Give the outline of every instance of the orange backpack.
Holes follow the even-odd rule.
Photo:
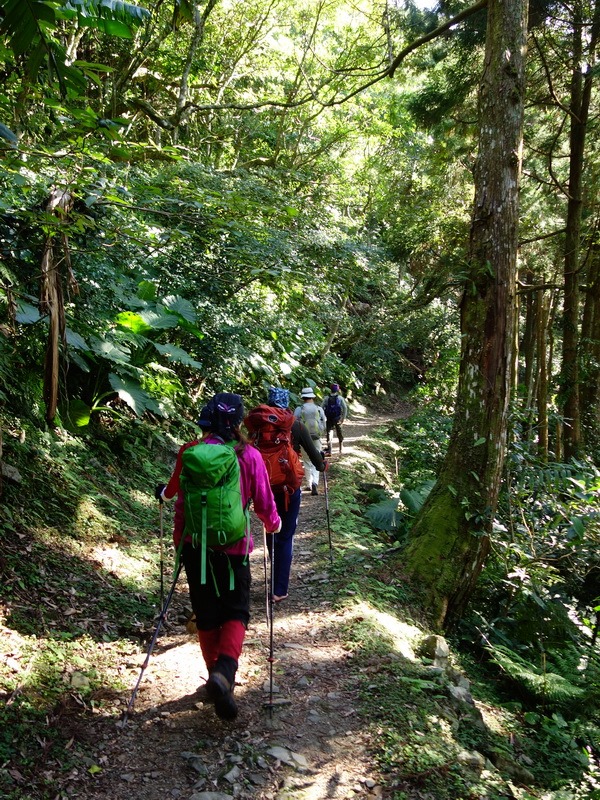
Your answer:
[[[261,453],[266,467],[271,487],[274,491],[283,491],[285,495],[285,503],[287,508],[288,499],[301,485],[304,475],[304,470],[298,454],[294,449],[292,443],[291,428],[296,418],[290,410],[264,405],[260,405],[251,411],[244,420],[251,441]]]

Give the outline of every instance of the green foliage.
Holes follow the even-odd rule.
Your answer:
[[[514,681],[524,687],[537,698],[548,701],[553,704],[564,705],[579,701],[585,696],[585,690],[573,683],[567,678],[552,670],[549,663],[544,670],[529,662],[510,649],[501,645],[493,645],[488,648],[492,661],[496,664]]]
[[[423,505],[435,482],[429,481],[415,489],[403,488],[391,498],[382,500],[369,506],[365,512],[365,517],[372,523],[375,528],[388,532],[397,541],[404,542],[407,537],[411,521],[417,514]],[[400,506],[404,507],[402,511]]]
[[[25,57],[26,71],[30,79],[35,79],[42,63],[46,58],[49,77],[56,77],[63,95],[84,95],[86,88],[86,76],[90,77],[99,65],[78,61],[71,65],[66,49],[55,34],[62,20],[71,22],[77,20],[79,25],[95,29],[110,35],[132,38],[131,26],[139,25],[150,15],[146,9],[120,0],[69,0],[61,6],[50,5],[40,0],[29,0],[25,3],[15,0],[2,0],[4,18],[0,27],[0,33],[8,38],[9,46],[17,57]],[[12,136],[4,136],[10,140]]]
[[[110,620],[127,619],[126,635],[137,635],[154,586],[156,554],[141,535],[154,527],[147,487],[163,476],[162,430],[187,435],[198,407],[216,389],[240,390],[248,403],[263,400],[269,384],[282,384],[295,395],[304,384],[321,389],[335,379],[353,396],[374,392],[387,407],[409,386],[421,408],[374,439],[331,498],[332,526],[347,595],[383,612],[409,601],[410,593],[389,546],[403,540],[443,460],[450,431],[461,347],[457,312],[466,272],[476,123],[475,92],[480,76],[485,11],[413,54],[396,76],[340,102],[389,62],[389,56],[454,12],[454,7],[425,11],[392,3],[382,33],[380,16],[361,4],[307,2],[200,4],[201,32],[189,0],[146,8],[119,0],[1,0],[3,92],[0,101],[0,397],[3,419],[3,458],[25,476],[23,485],[3,484],[8,580],[2,591],[14,605],[9,622],[28,635],[45,635],[38,616],[20,608],[36,596],[57,605],[45,618],[52,626],[64,609],[60,578],[82,595],[96,596],[106,640],[121,633]],[[486,640],[529,703],[564,706],[565,720],[542,716],[541,762],[555,744],[567,759],[576,706],[597,708],[600,685],[594,650],[600,603],[598,548],[598,473],[586,461],[545,465],[533,463],[528,445],[514,443],[475,619],[466,623],[466,641]],[[562,237],[551,235],[564,226],[563,192],[546,190],[567,177],[566,127],[551,102],[566,97],[567,32],[552,21],[543,50],[532,61],[521,228],[535,243],[524,244],[528,271],[553,286]],[[394,705],[377,740],[383,742],[381,764],[392,775],[415,776],[434,797],[466,796],[467,788],[450,762],[456,753],[443,721],[428,726],[413,713],[404,729],[400,716],[417,696],[435,689],[419,669],[407,675],[393,662],[370,691]],[[40,264],[50,245],[56,251],[66,328],[60,355],[60,402],[56,429],[46,430],[42,384],[48,332],[48,312],[39,295]],[[124,556],[119,576],[91,565],[85,550],[107,533]],[[375,625],[356,625],[371,656],[387,655],[392,644]],[[85,618],[68,614],[60,634],[68,644],[89,633]],[[74,206],[61,218],[46,207],[53,188],[70,192]],[[54,653],[40,672],[59,697],[58,667],[68,656]],[[584,196],[597,197],[595,155],[590,150]],[[5,721],[18,733],[2,761],[27,739],[10,708]],[[595,214],[583,221],[593,253]],[[541,26],[547,9],[533,3],[534,26]],[[115,481],[114,462],[124,463],[128,477]],[[37,722],[34,702],[21,711]],[[19,544],[32,556],[23,566]],[[557,316],[554,353],[561,342]]]
[[[365,517],[378,529],[393,533],[398,529],[401,519],[401,515],[399,509],[399,498],[395,496],[370,505],[365,512]]]

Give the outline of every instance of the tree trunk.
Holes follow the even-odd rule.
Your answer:
[[[65,310],[59,263],[55,258],[54,245],[55,234],[50,234],[46,240],[40,268],[41,275],[39,308],[41,313],[49,316],[48,336],[44,364],[43,396],[46,409],[45,417],[47,422],[52,423],[56,415],[58,404],[59,385],[60,347],[65,344]],[[46,211],[64,220],[73,206],[73,196],[68,192],[55,188],[46,207]],[[66,266],[70,282],[75,286],[75,280],[71,270],[71,264],[66,235],[60,234],[63,247],[63,261]]]
[[[443,627],[461,615],[489,552],[489,535],[497,501],[505,452],[516,300],[516,261],[518,242],[518,196],[520,175],[527,17],[527,4],[522,0],[489,0],[485,63],[479,94],[480,131],[478,156],[475,171],[475,198],[470,239],[469,272],[461,304],[462,351],[456,410],[448,452],[437,482],[414,525],[406,555],[409,572],[427,592],[435,622]]]
[[[585,41],[592,64],[598,37],[600,22],[600,2],[595,3],[591,34],[584,23],[581,2],[577,0],[573,7],[572,74],[571,79],[569,177],[564,263],[563,341],[559,401],[565,421],[563,435],[565,460],[579,456],[582,444],[581,439],[579,368],[580,361],[579,338],[580,289],[579,282],[580,264],[583,175],[586,133],[594,74],[590,64],[585,64],[584,45]]]
[[[543,288],[537,291],[537,300],[539,310],[537,332],[537,362],[539,371],[537,393],[538,423],[538,446],[537,451],[539,459],[544,462],[548,461],[549,432],[548,427],[548,401],[547,336],[550,313],[550,300],[545,296]]]
[[[533,415],[533,402],[536,380],[536,357],[537,327],[539,322],[538,313],[537,293],[528,290],[525,297],[525,323],[521,348],[524,364],[523,405],[522,404],[523,416],[526,421],[523,432],[523,438],[529,441],[532,435]],[[531,285],[534,279],[533,274],[528,270],[525,279],[526,284]]]
[[[582,430],[585,448],[587,453],[592,454],[597,453],[600,445],[600,252],[595,247],[592,253],[587,282],[582,327],[582,337],[581,341],[582,355],[581,362],[584,367],[584,371],[581,377],[581,391],[580,395],[582,412]]]

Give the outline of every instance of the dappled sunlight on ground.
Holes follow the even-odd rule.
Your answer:
[[[174,646],[167,646],[171,643],[164,640],[160,641],[150,660],[144,675],[140,690],[140,698],[143,703],[144,689],[155,681],[167,677],[170,682],[178,687],[178,691],[183,695],[192,693],[207,679],[207,673],[198,642],[193,636],[183,637],[179,635]]]
[[[391,639],[398,654],[411,661],[417,661],[413,647],[422,635],[421,631],[415,626],[404,622],[390,614],[378,610],[363,601],[356,603],[352,613],[353,618],[370,621],[375,628],[379,628]]]
[[[118,578],[122,580],[124,579],[139,578],[142,566],[147,569],[148,565],[141,563],[139,559],[131,557],[122,549],[118,547],[109,547],[97,546],[91,552],[92,558],[108,572],[112,573]]]

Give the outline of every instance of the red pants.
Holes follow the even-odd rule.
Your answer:
[[[223,623],[221,627],[208,630],[198,630],[198,638],[207,669],[210,671],[219,656],[226,656],[238,662],[242,649],[245,633],[245,625],[238,620],[230,620]]]

